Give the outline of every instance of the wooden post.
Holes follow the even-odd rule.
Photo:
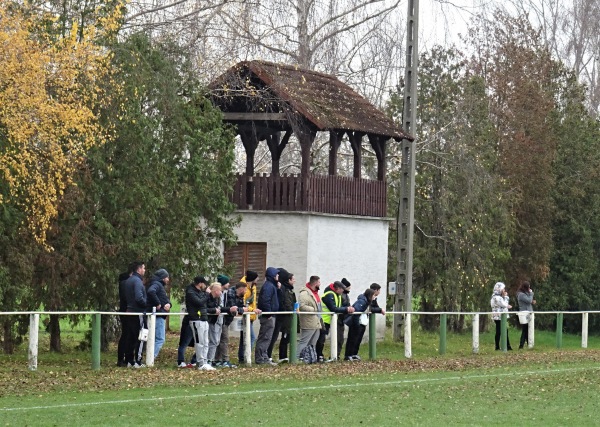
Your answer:
[[[154,352],[155,342],[156,320],[156,309],[154,306],[152,313],[148,315],[148,320],[147,318],[148,326],[148,338],[146,344],[146,364],[149,368],[154,366]]]
[[[446,344],[447,322],[447,314],[443,312],[440,316],[440,337],[439,354],[443,356],[446,352]]]
[[[251,312],[246,312],[248,313],[244,313],[244,322],[243,326],[244,330],[244,359],[247,366],[252,366],[252,351],[251,332],[252,324],[250,318]]]
[[[530,317],[530,321],[528,325],[528,348],[530,349],[534,348],[535,336],[535,316],[533,312],[532,312]]]
[[[473,315],[472,326],[472,341],[473,339],[472,346],[472,352],[476,355],[479,351],[479,314],[475,314]]]
[[[29,370],[33,371],[37,370],[38,360],[38,348],[39,326],[39,314],[30,314],[29,335],[29,348],[28,352],[29,366],[28,364]]]
[[[582,314],[582,348],[587,348],[588,346],[588,313],[587,312]]]
[[[330,360],[337,360],[338,356],[337,351],[337,332],[338,324],[337,326],[338,313],[332,313],[329,333],[330,337]]]
[[[412,358],[411,324],[411,319],[412,313],[405,313],[404,331],[404,335],[405,355],[406,358]]]
[[[101,339],[101,316],[98,312],[92,315],[92,370],[99,370],[101,361],[100,359]]]
[[[243,354],[244,361],[245,366],[251,366],[252,362],[252,352],[251,331],[252,325],[250,319],[250,315],[254,312],[247,312],[242,314],[242,320],[243,337],[244,345],[244,356]]]

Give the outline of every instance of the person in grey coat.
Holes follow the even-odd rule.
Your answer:
[[[536,302],[533,298],[534,294],[528,281],[523,281],[517,292],[517,299],[520,311],[524,311],[533,312],[533,306]],[[528,333],[529,327],[528,323],[524,324],[521,324],[522,330],[520,341],[519,349],[523,349],[525,342],[529,344],[529,340]]]

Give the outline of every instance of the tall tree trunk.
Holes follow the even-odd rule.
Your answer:
[[[61,346],[60,325],[59,321],[60,317],[57,315],[50,315],[50,321],[48,327],[50,334],[50,351],[61,352]]]
[[[13,354],[15,349],[15,342],[13,334],[12,321],[11,316],[4,316],[3,325],[3,350],[5,354]]]

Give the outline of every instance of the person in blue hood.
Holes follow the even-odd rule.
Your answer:
[[[275,318],[273,314],[268,314],[279,311],[278,286],[279,288],[278,277],[279,273],[277,268],[271,267],[266,269],[265,280],[259,293],[258,298],[257,308],[266,314],[262,314],[259,319],[260,323],[260,328],[255,350],[255,364],[278,365],[270,360],[269,361],[268,349],[271,342],[275,326]]]

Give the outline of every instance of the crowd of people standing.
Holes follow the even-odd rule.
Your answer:
[[[197,276],[185,290],[185,315],[182,320],[177,355],[177,366],[181,368],[197,368],[201,370],[236,367],[229,359],[229,327],[237,316],[250,312],[244,319],[251,323],[251,345],[255,346],[254,353],[255,363],[259,365],[275,365],[288,362],[292,322],[292,311],[299,311],[297,358],[307,363],[332,361],[325,358],[323,351],[333,318],[332,313],[337,313],[337,354],[341,355],[346,325],[348,330],[344,360],[351,361],[360,360],[358,353],[366,327],[367,315],[386,312],[376,301],[382,287],[374,282],[352,305],[350,299],[351,283],[345,278],[329,284],[320,295],[321,280],[319,276],[311,276],[307,284],[296,294],[294,274],[283,268],[268,267],[265,273],[265,280],[258,292],[258,273],[250,270],[232,287],[229,276],[220,274],[212,284],[203,276]],[[129,265],[129,271],[119,276],[120,313],[137,313],[137,315],[120,315],[122,333],[118,347],[118,366],[143,368],[143,351],[153,351],[157,358],[165,341],[165,316],[159,313],[169,313],[172,305],[165,288],[170,282],[170,275],[164,267],[156,271],[144,284],[145,262],[137,261]],[[154,350],[145,347],[147,329],[146,313],[157,312]],[[238,351],[238,363],[244,363],[246,355],[244,329],[241,330]],[[189,364],[185,359],[186,349],[191,346],[195,349]],[[258,336],[254,336],[253,324],[258,319],[260,324]],[[273,360],[273,351],[279,340],[278,361]]]

